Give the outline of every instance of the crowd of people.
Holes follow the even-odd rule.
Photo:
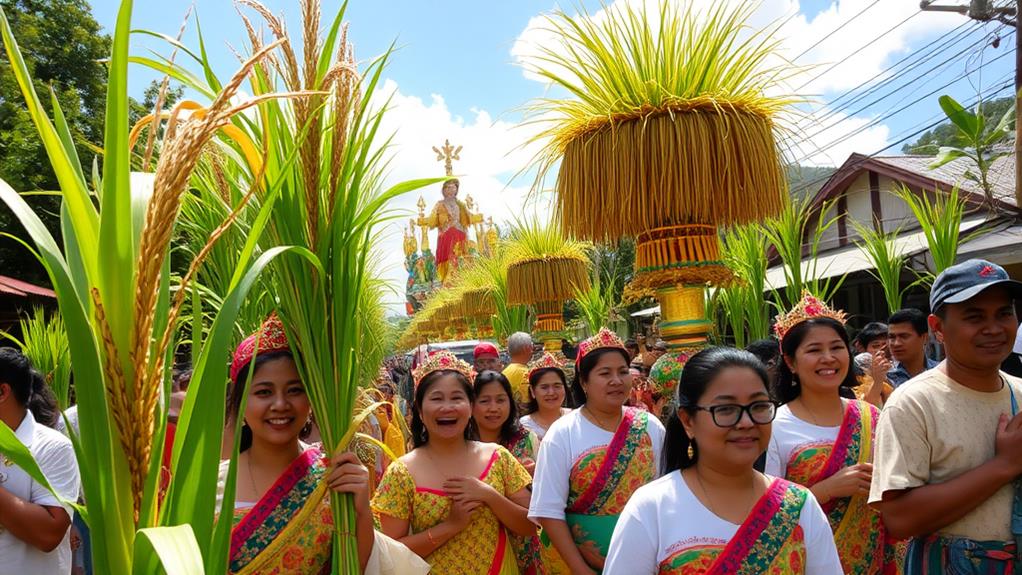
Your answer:
[[[906,308],[849,336],[844,313],[809,295],[774,320],[774,337],[737,350],[723,346],[672,354],[662,342],[624,341],[606,328],[571,351],[572,358],[537,350],[527,332],[509,336],[506,367],[496,344],[478,344],[471,365],[446,351],[431,354],[411,370],[412,396],[406,403],[398,392],[404,362],[389,359],[372,393],[385,404],[367,420],[368,432],[389,448],[328,453],[317,441],[312,409],[284,331],[275,317],[239,345],[231,363],[227,421],[242,424],[234,486],[228,486],[228,461],[222,465],[219,497],[233,496],[230,573],[321,573],[332,561],[330,493],[350,493],[355,501],[357,550],[364,573],[461,575],[774,573],[871,575],[1018,574],[1022,531],[1022,380],[1010,374],[1018,365],[1016,300],[1022,299],[1022,285],[989,261],[971,260],[945,270],[932,285],[929,314]],[[87,530],[70,503],[81,496],[74,449],[61,430],[77,424],[74,410],[59,414],[44,381],[19,351],[0,348],[0,418],[29,450],[58,497],[52,494],[7,456],[0,463],[0,573],[87,573]],[[188,371],[174,378],[171,414],[187,394]]]

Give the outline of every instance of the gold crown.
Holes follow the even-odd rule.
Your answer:
[[[590,338],[585,340],[579,344],[576,361],[576,365],[579,365],[582,359],[588,354],[597,349],[612,348],[618,348],[625,351],[624,343],[615,333],[604,327],[603,326],[597,334]]]
[[[782,340],[789,331],[797,325],[810,319],[821,317],[825,317],[833,319],[844,325],[848,316],[845,312],[831,308],[824,302],[814,296],[807,291],[803,291],[802,298],[789,312],[777,315],[775,319],[774,330],[778,340]]]
[[[564,364],[554,355],[546,351],[539,359],[533,361],[528,364],[528,379],[531,379],[535,371],[547,369],[555,369],[560,370],[563,374],[564,368]]]
[[[425,362],[413,371],[414,383],[416,388],[423,379],[430,374],[437,371],[453,371],[461,374],[469,380],[470,384],[474,381],[476,374],[472,367],[467,363],[459,359],[451,352],[447,350],[441,350],[429,354]]]

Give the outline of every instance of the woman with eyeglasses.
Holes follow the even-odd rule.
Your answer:
[[[766,472],[809,487],[827,514],[845,573],[852,575],[873,575],[898,571],[898,554],[893,545],[887,545],[885,531],[879,514],[867,505],[872,473],[873,445],[879,410],[865,401],[842,398],[841,388],[855,386],[848,335],[844,327],[845,315],[807,294],[790,312],[778,316],[774,329],[780,341],[782,356],[774,395],[785,404],[779,408],[767,454]]]
[[[608,575],[761,573],[774,574],[838,575],[843,573],[826,517],[808,488],[757,472],[752,465],[769,444],[776,407],[768,392],[768,377],[764,365],[749,352],[716,346],[694,354],[687,362],[681,374],[677,395],[679,408],[669,422],[663,457],[664,476],[637,490],[627,504],[613,533],[604,573]]]

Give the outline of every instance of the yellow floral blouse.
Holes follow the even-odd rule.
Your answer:
[[[508,533],[490,509],[485,506],[475,513],[469,525],[426,558],[432,567],[430,572],[435,575],[486,575],[490,573],[507,573],[507,569],[501,569],[499,565],[515,564],[513,550],[508,539]],[[452,500],[442,491],[416,486],[408,469],[402,461],[396,460],[390,464],[380,483],[372,503],[374,513],[409,521],[412,533],[419,533],[442,522],[449,515]],[[525,468],[503,447],[497,446],[488,464],[479,478],[500,493],[509,496],[528,486],[532,480]]]

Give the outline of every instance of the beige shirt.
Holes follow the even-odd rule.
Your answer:
[[[1000,414],[1011,414],[1011,392],[1008,386],[997,392],[990,393],[980,392],[956,383],[938,367],[925,372],[897,388],[884,407],[878,426],[873,476],[869,500],[871,504],[880,502],[884,493],[949,481],[989,461],[995,454],[995,436]],[[958,536],[980,541],[1007,541],[1012,539],[1010,524],[1013,490],[1011,483],[1003,487],[969,514],[940,530],[941,534]],[[1017,401],[1022,405],[1022,380],[1002,373],[1013,389]]]

